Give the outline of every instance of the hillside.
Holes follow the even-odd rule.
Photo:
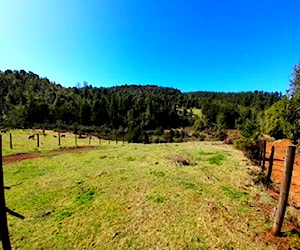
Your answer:
[[[176,89],[149,85],[144,86],[138,85],[128,85],[106,88],[99,88],[86,84],[82,87],[66,88],[32,72],[7,70],[0,73],[0,93],[2,97],[0,101],[0,126],[12,128],[27,128],[35,126],[41,128],[96,131],[116,136],[126,135],[138,142],[142,138],[135,138],[135,134],[143,135],[144,131],[159,130],[192,126],[196,123],[201,125],[198,129],[211,128],[237,129],[246,120],[257,116],[259,112],[269,107],[281,98],[281,93],[252,92],[230,93],[199,92],[189,93],[183,93]],[[200,121],[193,115],[192,108],[201,109],[203,116]]]

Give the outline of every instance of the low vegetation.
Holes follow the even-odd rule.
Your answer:
[[[271,239],[266,241],[266,236],[271,228],[273,220],[267,220],[275,203],[261,187],[252,184],[246,165],[246,160],[240,153],[229,146],[218,143],[200,142],[191,143],[150,145],[134,144],[101,145],[99,149],[45,158],[32,159],[4,166],[6,184],[12,188],[6,192],[8,207],[25,216],[24,220],[9,216],[9,227],[12,244],[15,249],[177,249],[277,249],[279,243]],[[171,156],[180,156],[194,164],[186,165],[177,165]],[[297,244],[297,238],[293,235],[293,244]]]

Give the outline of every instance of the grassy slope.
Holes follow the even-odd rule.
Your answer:
[[[52,131],[46,131],[46,136],[40,135],[40,146],[41,147],[37,148],[37,138],[28,140],[28,136],[34,133],[35,134],[39,132],[42,133],[42,130],[12,130],[2,135],[3,152],[3,156],[19,153],[30,152],[45,152],[57,149],[59,148],[58,143],[58,138],[53,136],[55,135],[57,136],[58,134]],[[68,133],[61,133],[66,135],[66,138],[61,138],[61,147],[71,147],[75,146],[75,138],[74,134]],[[77,140],[77,146],[89,146],[89,137]],[[99,141],[95,136],[91,141],[91,145],[99,145]],[[13,133],[12,134],[13,149],[11,149],[9,144],[10,140],[9,133]],[[101,140],[102,143],[107,144],[109,142]]]
[[[5,166],[5,183],[12,186],[11,190],[6,192],[8,207],[22,214],[27,218],[22,220],[9,216],[9,226],[13,247],[23,249],[85,249],[165,249],[275,249],[275,246],[265,244],[258,235],[262,235],[271,228],[271,222],[265,223],[265,216],[260,210],[257,199],[258,194],[262,203],[275,205],[268,195],[255,186],[245,187],[249,182],[249,177],[241,154],[230,147],[221,145],[214,145],[203,142],[193,143],[150,145],[135,145],[137,144],[103,146],[98,150],[80,152],[26,161]],[[193,166],[177,166],[169,157],[178,154],[188,158],[193,162]]]

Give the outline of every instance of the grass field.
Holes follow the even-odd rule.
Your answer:
[[[7,206],[25,216],[24,220],[8,216],[12,244],[15,249],[220,249],[278,249],[275,240],[265,241],[265,235],[271,230],[272,222],[266,214],[266,208],[273,207],[276,203],[261,187],[251,184],[245,160],[239,151],[234,150],[229,146],[204,142],[192,143],[148,145],[134,144],[103,145],[97,150],[79,152],[24,161],[4,166],[5,184],[11,186],[11,190],[6,191]],[[191,164],[185,167],[174,160],[184,159]]]
[[[53,131],[45,131],[46,136],[42,135],[42,130],[13,130],[2,134],[3,154],[4,156],[13,154],[31,152],[46,152],[58,149],[61,147],[75,147],[75,135],[71,133],[60,133],[65,135],[65,138],[61,138],[61,146],[58,145],[58,133]],[[99,145],[99,139],[93,136],[90,141],[88,136],[87,138],[81,139],[77,138],[77,146]],[[40,144],[37,148],[37,138],[35,135],[34,139],[28,139],[29,135],[36,134],[40,132]],[[13,147],[14,148],[10,149],[10,132],[12,135],[12,141]],[[101,143],[108,144],[108,141],[102,140],[101,139]],[[114,141],[110,143],[115,143]]]

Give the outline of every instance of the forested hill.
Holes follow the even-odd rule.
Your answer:
[[[196,106],[201,106],[201,103],[203,103],[203,100],[215,100],[218,102],[220,101],[224,103],[234,103],[239,105],[246,106],[256,105],[258,109],[263,109],[267,106],[271,106],[274,103],[282,98],[282,94],[279,92],[272,93],[260,91],[256,91],[250,92],[252,91],[242,92],[213,92],[201,91],[186,93],[186,94],[191,96],[189,105]]]
[[[48,128],[57,128],[72,129],[79,126],[101,131],[118,131],[123,133],[138,128],[143,131],[159,129],[168,129],[194,125],[196,121],[201,124],[202,128],[213,127],[218,123],[222,122],[222,128],[235,128],[248,118],[255,116],[262,110],[266,109],[281,98],[281,94],[277,93],[255,92],[233,93],[219,93],[205,92],[183,93],[176,89],[154,86],[126,85],[118,87],[98,88],[90,86],[66,88],[51,82],[46,78],[41,78],[37,74],[23,70],[17,71],[6,70],[5,72],[0,71],[0,126],[5,127],[29,127],[36,126]],[[203,115],[199,116],[194,115],[190,108],[202,109]]]

